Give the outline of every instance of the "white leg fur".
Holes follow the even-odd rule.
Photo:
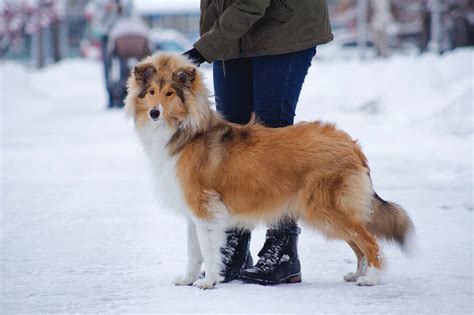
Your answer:
[[[357,281],[359,277],[363,276],[366,272],[367,268],[367,261],[366,257],[363,257],[358,263],[357,269],[355,273],[351,272],[347,274],[344,276],[344,280],[348,282],[353,282]]]
[[[187,249],[188,261],[186,271],[184,276],[179,276],[172,282],[176,285],[191,285],[199,278],[201,269],[201,265],[203,260],[196,231],[196,226],[193,221],[188,221],[187,232]]]
[[[212,218],[206,220],[196,219],[196,229],[203,258],[205,267],[205,278],[196,280],[193,285],[202,289],[212,289],[216,284],[224,279],[221,273],[223,266],[221,249],[225,244],[226,236],[225,231],[229,224],[229,219],[228,210],[224,203],[220,200],[220,196],[216,194],[209,194],[208,208],[212,215]]]
[[[356,285],[363,286],[371,286],[379,284],[380,280],[380,273],[381,273],[380,269],[374,268],[376,267],[369,266],[367,269],[366,274],[363,276],[359,277],[355,283]]]

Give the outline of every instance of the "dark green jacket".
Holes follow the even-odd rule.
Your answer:
[[[294,52],[327,43],[333,39],[330,24],[326,0],[201,0],[201,11],[200,28],[201,38],[193,45],[205,58],[209,62],[245,57],[280,54]]]

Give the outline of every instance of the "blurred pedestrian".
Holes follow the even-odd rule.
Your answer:
[[[304,80],[316,51],[316,46],[333,40],[330,25],[326,0],[243,0],[237,1],[201,0],[200,38],[186,55],[196,63],[200,64],[206,61],[213,64],[215,98],[217,109],[225,118],[234,123],[244,124],[248,122],[253,111],[265,126],[277,128],[293,124],[297,103]],[[239,277],[246,282],[265,284],[273,284],[301,281],[301,269],[297,251],[297,241],[300,230],[296,222],[297,218],[287,217],[273,225],[267,230],[265,243],[258,255],[259,259],[255,266],[249,251],[250,231],[236,228],[227,232],[227,247],[223,248],[225,269],[223,273],[227,282]]]
[[[85,9],[86,13],[91,20],[91,26],[92,36],[100,41],[101,54],[103,65],[104,76],[108,97],[107,107],[109,108],[113,107],[112,94],[110,88],[110,79],[109,75],[110,71],[110,60],[108,52],[107,54],[108,40],[108,34],[117,17],[118,12],[119,0],[90,0]]]
[[[126,95],[126,83],[130,69],[141,59],[150,54],[150,49],[148,37],[148,26],[139,18],[134,16],[130,6],[126,6],[119,4],[117,9],[118,17],[111,27],[108,36],[108,44],[106,52],[110,61],[109,74],[108,74],[110,101],[112,107],[123,107],[123,101]],[[118,64],[118,67],[114,67],[113,64]]]

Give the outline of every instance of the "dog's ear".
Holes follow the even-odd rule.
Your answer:
[[[140,64],[134,67],[134,74],[135,78],[137,81],[141,86],[142,90],[138,96],[140,98],[144,98],[146,94],[147,90],[147,88],[149,85],[154,75],[157,71],[153,64],[149,63],[144,63],[146,64]]]
[[[142,84],[144,86],[148,85],[153,77],[154,75],[157,71],[153,64],[149,63],[144,63],[146,64],[141,64],[137,65],[134,69],[134,73],[136,80]]]
[[[173,80],[178,83],[183,84],[189,84],[193,82],[196,76],[196,70],[194,67],[188,66],[190,67],[183,67],[178,69],[178,70],[173,73]]]

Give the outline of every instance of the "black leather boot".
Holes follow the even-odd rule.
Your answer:
[[[239,278],[240,272],[243,268],[247,268],[253,266],[253,260],[250,251],[249,251],[251,235],[250,231],[242,229],[234,229],[226,232],[227,236],[227,243],[226,247],[222,248],[221,251],[223,255],[224,270],[221,272],[224,277],[224,282],[228,282]]]
[[[300,231],[295,222],[294,228],[288,229],[268,229],[266,235],[266,240],[264,245],[258,255],[260,258],[255,266],[242,270],[240,277],[244,282],[253,283],[264,285],[273,285],[283,283],[294,283],[301,282],[301,267],[297,252],[297,242]]]

